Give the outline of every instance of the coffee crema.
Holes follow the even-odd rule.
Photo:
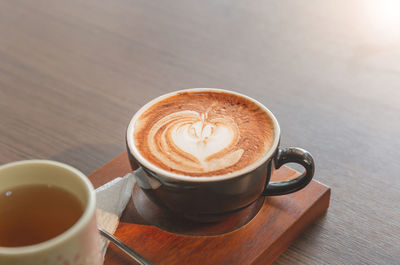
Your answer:
[[[151,163],[160,168],[174,173],[191,176],[211,176],[224,175],[244,168],[254,163],[263,157],[272,146],[274,139],[274,128],[273,122],[264,109],[252,101],[244,97],[226,92],[212,91],[189,91],[178,93],[153,104],[138,117],[134,125],[134,142],[140,154]]]

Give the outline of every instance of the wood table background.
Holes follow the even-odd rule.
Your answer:
[[[327,214],[308,230],[277,260],[275,264],[400,264],[400,48],[400,5],[395,1],[382,0],[296,1],[259,1],[208,0],[204,1],[86,0],[52,1],[0,0],[0,163],[33,158],[53,159],[70,164],[88,174],[125,150],[124,136],[127,123],[138,108],[151,99],[166,92],[188,87],[216,87],[237,90],[262,102],[274,112],[280,122],[282,133],[282,146],[300,146],[314,154],[317,166],[315,179],[332,187],[331,205]]]

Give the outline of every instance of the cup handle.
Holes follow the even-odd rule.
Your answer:
[[[309,152],[300,148],[293,147],[289,148],[279,149],[274,159],[275,164],[275,168],[278,169],[283,165],[287,163],[295,163],[299,164],[303,166],[305,170],[303,174],[296,178],[291,180],[278,182],[269,182],[266,186],[263,192],[263,196],[269,196],[282,195],[292,193],[297,191],[305,187],[312,179],[314,174],[315,168],[314,160]]]

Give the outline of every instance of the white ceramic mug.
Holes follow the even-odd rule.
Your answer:
[[[99,235],[97,228],[95,216],[96,203],[95,196],[95,192],[91,183],[83,173],[76,169],[68,165],[57,162],[46,160],[27,160],[7,164],[0,166],[0,191],[9,188],[21,185],[32,184],[50,184],[64,189],[68,191],[81,201],[84,206],[84,212],[77,222],[67,230],[59,235],[44,242],[32,245],[17,247],[0,247],[0,265],[98,265],[102,264],[102,260],[100,252]]]

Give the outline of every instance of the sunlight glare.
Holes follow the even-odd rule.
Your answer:
[[[400,0],[370,0],[365,2],[368,3],[366,11],[368,23],[367,27],[368,33],[372,35],[371,37],[375,38],[381,42],[396,42],[400,41]]]

